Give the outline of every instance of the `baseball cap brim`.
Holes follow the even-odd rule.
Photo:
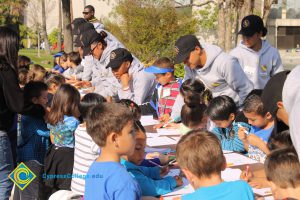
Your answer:
[[[237,33],[247,37],[249,37],[253,36],[256,32],[255,30],[244,30],[242,29]]]
[[[178,64],[181,63],[189,57],[190,53],[192,50],[188,51],[187,51],[183,53],[178,53],[176,56],[174,60],[174,64]]]
[[[163,74],[169,72],[173,72],[174,70],[175,69],[165,68],[160,68],[156,66],[150,66],[146,68],[145,67],[144,71],[150,73],[159,74]]]
[[[110,61],[106,67],[107,68],[117,69],[122,65],[123,61],[115,59],[115,60]]]

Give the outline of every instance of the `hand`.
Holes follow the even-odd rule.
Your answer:
[[[238,136],[241,141],[242,139],[242,141],[247,139],[247,136],[245,132],[247,130],[243,127],[240,127],[238,130]]]
[[[168,166],[164,167],[163,166],[160,170],[160,176],[163,177],[169,173],[169,171],[170,171]]]
[[[253,178],[253,173],[249,171],[247,173],[244,169],[244,172],[243,170],[240,176],[240,179],[245,181],[248,182],[252,179],[250,178]]]
[[[164,122],[167,123],[170,119],[170,115],[168,114],[164,114],[160,116],[159,119],[160,122]]]
[[[123,90],[124,89],[128,87],[129,87],[129,85],[130,77],[128,73],[123,73],[125,74],[121,75],[120,79]]]
[[[179,129],[180,127],[180,123],[170,123],[168,124],[167,124],[165,128],[170,129]]]
[[[177,186],[182,186],[183,185],[183,181],[181,177],[179,176],[174,176],[175,180],[176,180]]]
[[[163,127],[165,123],[160,123],[153,126],[154,129],[158,129]]]

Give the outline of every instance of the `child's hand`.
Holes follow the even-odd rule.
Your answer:
[[[180,123],[170,123],[168,124],[167,124],[165,128],[170,129],[179,129],[180,127]]]
[[[175,180],[176,180],[177,186],[178,187],[183,185],[183,181],[181,177],[179,176],[174,176]]]
[[[170,171],[168,166],[164,167],[163,166],[160,170],[160,176],[162,177],[166,176],[169,172]]]
[[[154,129],[158,129],[163,127],[165,123],[160,123],[153,126]]]
[[[245,132],[246,130],[246,128],[242,127],[241,126],[238,130],[238,136],[240,140],[246,140],[247,138],[247,136]]]
[[[169,162],[169,156],[167,155],[162,154],[158,152],[154,152],[146,154],[145,159],[151,159],[158,158],[160,161],[162,165],[164,165]]]
[[[168,114],[164,114],[160,116],[159,119],[160,122],[164,122],[167,123],[170,119],[170,115]]]

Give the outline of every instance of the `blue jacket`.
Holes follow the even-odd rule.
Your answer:
[[[168,193],[172,191],[176,188],[177,184],[175,179],[173,177],[169,177],[161,178],[160,175],[160,169],[157,167],[148,167],[138,166],[134,164],[123,159],[121,159],[121,163],[134,178],[136,179],[140,186],[142,191],[142,195],[145,196],[159,196]]]

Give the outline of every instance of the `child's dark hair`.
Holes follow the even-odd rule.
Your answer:
[[[52,125],[56,125],[58,122],[63,121],[64,115],[70,116],[79,117],[79,112],[80,94],[76,88],[71,85],[67,84],[62,84],[59,88],[54,95],[52,102],[51,109],[50,113],[49,113],[47,122]]]
[[[31,103],[33,98],[39,98],[41,95],[42,91],[47,91],[48,88],[46,84],[40,81],[31,81],[27,83],[24,88],[24,98],[25,104],[27,103]]]
[[[271,151],[284,148],[292,148],[293,146],[293,144],[290,135],[290,131],[288,130],[284,130],[286,131],[277,132],[273,131],[270,136],[268,141],[267,145],[270,151]]]
[[[146,134],[146,131],[144,127],[141,123],[140,120],[136,120],[134,123],[134,127],[136,130],[136,131],[140,130],[141,131],[145,134]]]
[[[162,58],[158,58],[153,64],[155,66],[157,66],[161,68],[172,69],[174,69],[174,65],[173,63],[169,58],[165,57],[160,57]]]
[[[134,101],[127,99],[122,99],[118,102],[124,105],[129,108],[133,115],[135,120],[140,120],[141,118],[141,109]]]
[[[100,42],[105,48],[107,46],[107,42],[105,40],[106,36],[107,38],[107,33],[104,31],[102,31],[98,34],[101,36],[97,38],[93,43],[93,44],[98,43]]]
[[[193,105],[201,103],[203,103],[207,105],[208,103],[212,98],[212,94],[205,86],[203,82],[197,79],[189,79],[185,81],[184,81],[180,89],[180,94],[183,96],[185,104],[189,105]]]
[[[106,99],[102,96],[100,94],[94,93],[87,93],[82,99],[79,106],[79,110],[82,118],[85,120],[87,116],[88,110],[92,107],[102,103],[106,102]]]
[[[53,73],[49,73],[45,78],[45,83],[49,86],[47,87],[51,87],[52,84],[54,84],[59,87],[60,85],[65,83],[66,81],[64,76],[60,74]]]
[[[29,71],[28,76],[28,81],[42,81],[45,77],[47,74],[47,70],[43,67],[41,65],[35,64],[33,65],[32,65]]]
[[[265,168],[266,176],[269,182],[270,181],[271,181],[277,186],[284,189],[289,188],[295,188],[300,186],[300,166],[299,159],[296,152],[294,148],[286,148],[282,149],[279,149],[272,152],[268,155],[266,160],[264,164]]]
[[[253,112],[256,113],[256,114],[264,117],[268,112],[264,107],[263,103],[260,96],[253,94],[249,96],[245,99],[243,106],[243,110],[245,113],[249,113]]]
[[[208,177],[214,174],[220,174],[225,167],[225,161],[222,150],[220,142],[216,135],[207,131],[199,130],[193,130],[182,136],[176,147],[176,158],[181,169],[182,168],[187,169],[193,174],[199,178]]]
[[[233,99],[225,95],[221,95],[223,96],[219,96],[212,99],[207,108],[207,114],[211,120],[228,120],[230,116],[231,113],[232,115],[232,112],[235,116],[237,112],[237,107]]]
[[[81,59],[79,53],[77,52],[72,52],[68,54],[68,57],[70,61],[71,62],[75,64],[77,66],[81,63]]]
[[[91,136],[93,140],[98,146],[102,147],[106,145],[107,138],[110,134],[114,132],[120,135],[122,130],[129,122],[133,123],[134,119],[131,111],[125,106],[119,103],[103,103],[92,108],[91,108],[89,112],[86,120],[87,124],[87,133]],[[132,125],[132,134],[136,134],[134,128]]]
[[[19,84],[24,85],[27,83],[27,78],[29,70],[25,68],[22,68],[18,70]]]
[[[63,53],[62,57],[61,55],[60,57],[60,61],[67,62],[68,56],[68,54],[67,53]]]
[[[19,56],[18,57],[18,65],[19,69],[25,68],[25,69],[29,70],[29,69],[31,62],[30,58],[26,56],[21,55]]]
[[[185,126],[190,128],[192,129],[199,126],[203,120],[203,117],[206,116],[206,110],[207,106],[205,104],[201,104],[199,103],[193,106],[185,104],[182,108],[181,113],[181,121]]]

